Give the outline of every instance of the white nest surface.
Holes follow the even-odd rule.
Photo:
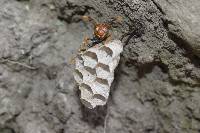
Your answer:
[[[74,77],[79,86],[80,92],[81,90],[81,95],[80,97],[82,102],[86,107],[90,108],[94,108],[97,106],[106,104],[109,94],[111,85],[114,79],[114,71],[118,64],[120,59],[120,54],[123,50],[123,45],[121,41],[119,40],[114,40],[104,45],[90,48],[86,51],[77,56],[75,60],[75,66]]]

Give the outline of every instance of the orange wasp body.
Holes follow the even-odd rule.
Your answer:
[[[92,18],[88,16],[84,16],[81,18],[85,21],[87,21],[92,22],[92,23],[94,27],[94,29],[93,38],[91,38],[85,37],[84,41],[83,42],[83,47],[87,46],[89,48],[94,46],[98,44],[103,42],[103,44],[105,44],[109,41],[111,40],[111,33],[109,32],[112,27],[113,24],[117,22],[117,23],[121,23],[122,19],[120,16],[117,17],[110,21],[111,22],[105,23],[98,23]]]

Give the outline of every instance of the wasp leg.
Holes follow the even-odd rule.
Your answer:
[[[87,47],[90,48],[94,46],[95,44],[92,42],[88,44]]]
[[[88,45],[89,49],[91,47],[96,47],[97,45],[98,44],[102,42],[103,41],[98,38],[94,36],[91,40],[90,38],[91,41]]]
[[[89,40],[92,40],[90,38],[86,37],[85,37],[83,41],[83,44],[82,44],[84,47],[88,45],[89,44]]]
[[[117,24],[122,24],[123,18],[121,16],[117,16],[112,18],[110,19],[112,20],[108,21],[108,24],[113,27]]]
[[[71,57],[69,63],[70,64],[72,65],[75,64],[75,58],[77,57]]]
[[[105,45],[107,45],[112,39],[112,34],[111,36],[110,32],[108,36],[103,43]]]
[[[89,39],[90,41],[91,39],[87,37],[85,37],[82,44],[79,49],[79,52],[84,51],[86,50],[89,43]]]
[[[90,38],[86,37],[85,37],[82,44],[81,45],[78,50],[79,54],[80,53],[85,51],[87,46],[89,43]],[[71,64],[75,64],[75,59],[77,56],[73,57],[71,57],[69,63]]]

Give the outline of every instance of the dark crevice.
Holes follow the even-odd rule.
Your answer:
[[[156,0],[151,0],[160,12],[164,15],[166,15],[162,8],[161,7],[157,2],[154,1]]]
[[[170,24],[174,25],[172,21],[171,21],[165,17],[162,17],[161,19],[163,23],[163,27],[167,30],[165,31],[169,31],[168,25]]]
[[[14,130],[14,129],[7,127],[2,128],[0,129],[0,133],[16,133]]]
[[[82,119],[82,120],[86,122],[91,126],[93,127],[100,126],[100,125],[103,126],[107,112],[107,108],[106,104],[105,106],[99,106],[93,109],[89,109],[83,105],[81,105]]]
[[[19,112],[19,113],[12,116],[12,118],[10,118],[10,119],[6,121],[6,123],[4,127],[0,127],[0,133],[16,133],[19,129],[18,124],[17,126],[16,121],[17,117],[23,112]]]
[[[189,43],[181,38],[175,34],[171,32],[168,32],[168,35],[169,39],[170,39],[176,43],[180,48],[185,50],[184,56],[188,58],[189,60],[190,58],[190,62],[196,67],[200,67],[200,61],[199,63],[200,58],[195,55],[192,49],[189,45]]]
[[[169,31],[168,25],[170,24],[174,25],[173,22],[165,18],[162,18],[164,28],[168,31],[167,34],[169,39],[173,41],[176,45],[177,43],[177,46],[185,51],[184,56],[190,59],[191,63],[193,63],[196,67],[200,67],[200,61],[199,63],[200,58],[194,54],[194,53],[191,47],[190,48],[190,44],[186,41],[174,33]]]
[[[157,65],[161,68],[162,72],[167,74],[169,70],[169,68],[167,67],[168,66],[162,63],[157,63]]]
[[[138,75],[138,79],[139,79],[143,78],[146,74],[151,73],[153,69],[156,64],[154,63],[150,63],[148,64],[140,65],[138,68],[138,73],[137,71]]]

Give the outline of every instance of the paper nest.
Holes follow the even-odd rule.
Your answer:
[[[81,93],[80,98],[82,103],[87,107],[92,109],[93,108],[100,105],[105,105],[109,96],[110,88],[112,83],[114,79],[114,71],[118,64],[120,59],[120,54],[123,50],[123,46],[121,41],[119,40],[114,40],[112,41],[111,41],[105,45],[90,48],[84,52],[78,55],[75,60],[75,66],[74,77],[79,86],[80,91]]]

